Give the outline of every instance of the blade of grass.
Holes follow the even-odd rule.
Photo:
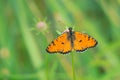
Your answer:
[[[35,70],[37,70],[36,74],[38,79],[45,80],[44,70],[39,70],[40,67],[42,67],[42,59],[40,55],[39,56],[40,52],[36,44],[37,44],[34,39],[31,33],[29,28],[28,19],[27,15],[31,13],[27,12],[25,6],[26,8],[25,3],[25,1],[24,0],[20,0],[16,1],[17,0],[11,0],[11,3],[13,4],[11,4],[14,10],[17,17],[18,22],[20,27],[21,35],[22,33],[23,39],[24,41],[28,52],[31,60],[32,62],[32,64]]]

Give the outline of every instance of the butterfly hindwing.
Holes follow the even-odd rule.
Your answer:
[[[74,40],[74,50],[79,51],[83,51],[87,49],[88,48],[94,47],[97,43],[97,41],[93,38],[86,34],[78,32],[74,32],[75,39]]]
[[[71,43],[69,39],[67,38],[68,36],[68,32],[64,32],[66,33],[61,34],[59,37],[52,41],[52,43],[48,46],[46,50],[47,50],[47,52],[51,53],[55,53],[59,52],[60,53],[65,54],[71,51]]]

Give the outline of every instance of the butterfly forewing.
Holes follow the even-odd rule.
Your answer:
[[[66,53],[67,53],[71,51],[71,41],[67,38],[68,36],[68,32],[64,32],[66,33],[61,34],[59,37],[52,41],[52,43],[47,47],[47,51],[50,53],[57,53],[57,52],[65,54]]]
[[[94,47],[97,43],[97,41],[93,38],[86,34],[78,32],[74,32],[75,39],[74,40],[74,50],[79,51],[83,51],[87,49],[88,48]]]

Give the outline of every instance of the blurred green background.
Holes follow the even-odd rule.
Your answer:
[[[0,80],[120,80],[120,0],[0,0]],[[74,27],[75,31],[85,32],[93,37],[98,41],[98,45],[94,48],[89,49],[86,51],[81,53],[77,53],[74,51],[70,54],[66,55],[58,54],[48,54],[45,50],[51,41],[59,35],[58,32],[63,32],[66,28],[66,26]]]

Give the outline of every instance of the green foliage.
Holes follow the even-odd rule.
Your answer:
[[[120,80],[120,42],[120,10],[119,8],[120,4],[120,0],[73,0],[75,1],[69,0],[0,0],[0,80],[5,80],[3,79],[10,80]],[[61,32],[65,30],[67,25],[69,27],[74,27],[74,31],[79,31],[87,33],[92,36],[98,41],[98,45],[94,48],[88,49],[87,51],[78,53],[74,51],[70,54],[66,55],[56,54],[49,54],[46,52],[46,48],[53,39],[60,35],[56,32]]]

